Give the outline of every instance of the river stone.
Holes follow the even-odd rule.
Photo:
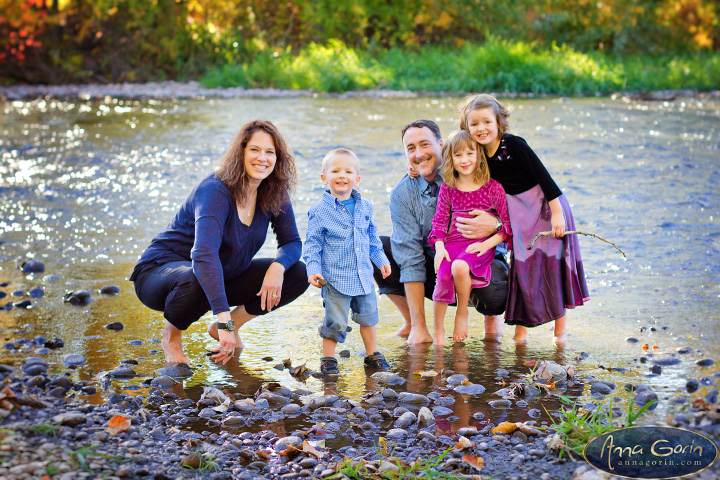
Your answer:
[[[64,342],[63,340],[59,338],[55,338],[54,340],[45,342],[44,347],[51,349],[59,349],[64,347]]]
[[[259,395],[256,400],[265,399],[271,407],[275,407],[284,406],[291,402],[289,398],[266,391]]]
[[[43,281],[48,282],[50,283],[55,282],[60,280],[59,276],[52,274],[51,275],[47,275],[43,277]]]
[[[432,413],[435,417],[451,415],[454,411],[444,406],[437,406],[433,408]]]
[[[395,425],[398,428],[406,428],[414,424],[417,418],[413,412],[407,412],[404,413],[396,420]]]
[[[302,437],[294,436],[289,436],[278,439],[274,444],[274,449],[278,452],[282,452],[286,450],[291,446],[296,447],[301,445],[303,441]]]
[[[382,397],[386,400],[390,401],[394,401],[398,399],[398,395],[396,391],[392,389],[387,388],[382,391]]]
[[[469,380],[468,379],[465,375],[459,374],[455,374],[450,376],[446,379],[446,380],[448,384],[453,385],[459,385],[465,381]]]
[[[105,326],[106,329],[115,331],[119,331],[124,329],[124,327],[123,323],[119,321],[115,321],[110,323]]]
[[[92,301],[91,292],[88,290],[80,290],[78,291],[68,292],[63,299],[64,302],[80,306],[85,305],[91,301]]]
[[[14,302],[13,305],[15,308],[28,309],[32,308],[32,303],[29,299],[25,299],[17,302]]]
[[[253,411],[254,407],[254,401],[250,399],[242,399],[234,402],[235,409],[241,412],[245,413],[249,413]]]
[[[695,364],[699,366],[704,367],[708,366],[713,365],[714,361],[711,359],[700,359],[695,362]]]
[[[68,367],[75,366],[81,366],[85,364],[86,360],[84,356],[79,354],[67,354],[63,359],[64,364]]]
[[[591,389],[590,390],[591,394],[595,394],[606,395],[610,394],[614,390],[614,386],[609,385],[605,382],[601,381],[595,381],[590,384]]]
[[[120,288],[114,285],[107,285],[109,286],[104,286],[100,289],[99,293],[106,295],[114,295],[120,292]]]
[[[164,389],[173,387],[177,382],[171,377],[166,375],[162,375],[152,379],[150,383],[153,387]]]
[[[73,382],[69,378],[65,377],[57,377],[52,380],[48,383],[48,387],[61,387],[66,390],[70,390],[73,386]]]
[[[385,474],[393,476],[393,477],[400,472],[399,466],[389,461],[383,461],[378,468],[378,472],[381,474]]]
[[[48,366],[43,363],[32,363],[23,365],[22,369],[24,374],[28,376],[33,376],[45,374],[47,372]]]
[[[399,428],[392,428],[394,429],[390,429],[387,433],[387,438],[394,439],[402,439],[406,437],[407,437],[408,433],[406,430]]]
[[[639,340],[637,338],[633,337],[630,337],[626,338],[626,341],[630,343],[638,343]]]
[[[208,418],[212,417],[217,415],[218,413],[212,408],[206,407],[208,408],[203,408],[198,414],[199,417]]]
[[[455,398],[451,396],[440,396],[434,400],[434,404],[437,406],[444,406],[451,405],[455,403]]]
[[[137,375],[135,371],[131,369],[127,368],[118,368],[108,373],[108,375],[112,378],[125,379],[129,379],[133,378]]]
[[[61,387],[54,387],[56,388],[49,389],[47,392],[48,395],[57,398],[62,398],[67,394],[67,390]]]
[[[59,424],[68,426],[73,427],[77,426],[86,422],[86,415],[80,412],[76,411],[71,411],[57,415],[52,418],[52,421]]]
[[[294,415],[300,413],[302,409],[300,405],[294,404],[288,404],[281,408],[281,412],[284,414],[289,415]]]
[[[469,437],[474,436],[478,434],[478,432],[477,428],[473,427],[462,427],[464,428],[460,428],[456,431],[457,435],[465,437]]]
[[[430,401],[427,397],[423,395],[406,392],[401,392],[398,396],[398,402],[402,403],[419,404],[426,405],[430,403]]]
[[[39,273],[44,272],[45,268],[43,262],[36,260],[27,260],[21,264],[21,268],[23,272],[28,273]]]
[[[340,398],[336,395],[323,395],[321,396],[312,398],[307,404],[306,407],[309,410],[314,410],[318,408],[331,406],[331,405]]]
[[[667,366],[676,365],[681,363],[681,360],[677,358],[673,357],[666,357],[662,358],[659,358],[651,360],[653,364],[663,366]]]
[[[485,392],[486,388],[481,385],[477,384],[469,384],[465,385],[459,385],[453,389],[457,393],[469,395],[479,395]]]
[[[696,380],[692,379],[687,381],[686,385],[686,389],[689,393],[693,393],[698,390],[699,386],[699,382]]]
[[[378,383],[386,385],[400,385],[404,384],[406,380],[398,375],[390,372],[376,372],[370,376],[375,379]]]
[[[191,377],[193,373],[192,369],[188,365],[184,363],[180,363],[175,365],[163,367],[155,371],[161,375],[166,375],[174,378],[178,378]]]
[[[44,296],[44,290],[40,287],[36,286],[29,290],[28,295],[33,298],[40,298]]]
[[[688,354],[692,352],[692,350],[690,347],[686,346],[682,347],[678,347],[676,350],[678,354]]]
[[[245,421],[242,416],[235,414],[237,415],[232,415],[225,418],[222,423],[224,427],[239,427],[244,425]]]
[[[417,417],[417,423],[419,428],[424,428],[435,424],[436,422],[435,418],[431,411],[426,407],[424,406],[420,408]]]
[[[637,393],[634,400],[637,405],[641,407],[654,400],[656,400],[656,402],[653,406],[649,407],[649,410],[654,410],[657,406],[659,402],[657,402],[658,398],[657,394],[650,389],[649,387],[645,389],[639,390],[639,387],[635,389]]]
[[[511,407],[512,406],[512,402],[508,400],[504,399],[501,399],[497,400],[492,400],[488,402],[489,404],[492,408],[502,409],[506,409]]]

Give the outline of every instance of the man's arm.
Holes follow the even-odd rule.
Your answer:
[[[471,239],[478,239],[490,237],[494,233],[498,221],[497,217],[483,210],[473,210],[468,213],[476,217],[459,217],[456,219],[458,231],[466,238]]]

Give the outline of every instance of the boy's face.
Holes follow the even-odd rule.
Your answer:
[[[346,200],[350,198],[353,188],[360,183],[359,170],[356,159],[348,155],[343,154],[339,154],[334,156],[329,160],[321,177],[322,181],[329,187],[331,194],[342,200]]]

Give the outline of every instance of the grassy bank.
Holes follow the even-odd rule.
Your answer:
[[[459,48],[439,47],[356,51],[335,40],[326,45],[309,44],[296,55],[285,52],[261,52],[245,63],[231,64],[209,70],[200,80],[205,87],[224,87],[312,89],[322,92],[338,92],[379,88],[383,89],[438,92],[459,92],[480,91],[572,95],[607,94],[621,90],[646,90],[687,89],[708,90],[720,88],[720,53],[669,54],[660,57],[638,56],[624,59],[595,52],[583,53],[566,46],[541,47],[531,43],[505,41],[490,37],[484,44],[465,44]]]

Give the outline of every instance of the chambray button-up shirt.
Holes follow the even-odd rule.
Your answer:
[[[432,229],[432,221],[437,207],[437,189],[434,195],[430,183],[422,177],[411,178],[406,174],[392,190],[390,198],[390,211],[393,228],[391,238],[392,254],[400,269],[400,283],[419,281],[426,282],[425,255],[434,256],[434,250],[428,243],[428,237]],[[437,185],[442,185],[443,181],[439,173],[433,183]]]
[[[303,247],[303,258],[307,266],[308,277],[320,272],[330,285],[343,294],[353,296],[368,294],[374,290],[372,261],[379,267],[389,263],[384,251],[372,218],[373,213],[372,204],[364,198],[354,189],[351,196],[356,200],[354,217],[339,200],[328,191],[324,193],[321,201],[308,210],[308,225],[305,243]]]

